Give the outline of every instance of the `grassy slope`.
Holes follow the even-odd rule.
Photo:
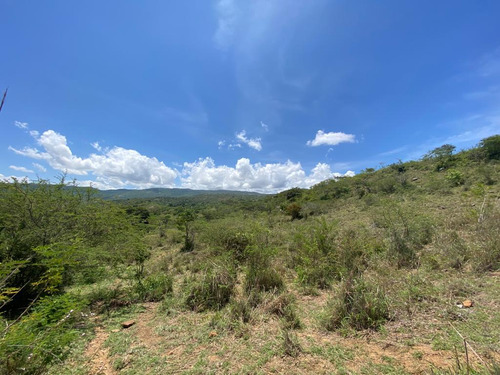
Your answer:
[[[115,373],[177,373],[196,374],[219,373],[318,373],[395,374],[418,373],[468,373],[462,335],[468,342],[469,363],[473,373],[489,373],[500,360],[500,256],[499,223],[500,174],[498,162],[475,162],[466,151],[447,161],[446,169],[439,170],[439,160],[399,164],[336,182],[328,181],[308,190],[296,189],[263,199],[262,210],[225,210],[225,218],[207,218],[200,214],[195,222],[195,252],[181,254],[181,232],[171,227],[163,238],[153,229],[145,239],[154,250],[146,268],[149,275],[167,274],[173,277],[173,291],[156,302],[137,303],[100,314],[96,321],[97,335],[77,342],[65,363],[55,365],[49,372],[55,374]],[[373,329],[355,329],[350,324],[353,317],[349,316],[332,332],[321,323],[332,314],[331,304],[339,301],[339,289],[354,276],[344,260],[357,253],[352,264],[365,282],[383,292],[388,311],[387,320]],[[236,282],[230,302],[220,309],[192,311],[185,302],[196,286],[221,266],[236,270]],[[286,285],[282,290],[248,295],[245,281],[255,252],[269,252],[269,263],[260,266],[277,270]],[[326,288],[317,288],[322,264],[335,255],[339,259],[328,268]],[[104,280],[102,288],[109,288],[110,283],[123,292],[119,298],[125,299],[132,293],[128,282]],[[285,213],[291,204],[299,206],[302,220],[292,220]],[[128,329],[121,329],[120,322],[134,318],[137,324]],[[474,301],[473,308],[459,308],[456,304],[467,299]],[[290,320],[300,321],[300,328],[290,328]],[[294,319],[282,312],[288,307],[293,310]],[[83,294],[96,289],[98,284],[82,289]],[[305,283],[303,275],[314,275]],[[366,304],[381,302],[367,299]]]

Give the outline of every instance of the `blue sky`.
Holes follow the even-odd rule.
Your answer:
[[[274,192],[296,186],[307,187],[333,176],[356,173],[363,169],[421,157],[428,150],[449,142],[461,149],[471,147],[487,136],[500,133],[500,1],[305,1],[289,0],[147,1],[50,1],[0,0],[0,32],[2,39],[0,66],[0,90],[9,89],[0,117],[0,179],[12,176],[53,179],[64,172],[81,183],[103,188],[187,187],[201,189],[226,189]]]

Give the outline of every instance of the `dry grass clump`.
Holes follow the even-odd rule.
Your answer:
[[[191,289],[186,301],[187,306],[194,311],[203,311],[209,309],[219,309],[223,307],[229,302],[234,290],[234,288],[236,281],[236,272],[229,264],[217,264],[213,263],[210,269],[206,269],[201,281],[194,285]]]
[[[378,329],[383,323],[389,319],[389,308],[387,299],[384,291],[376,284],[361,277],[357,278],[349,278],[342,282],[337,292],[327,305],[322,320],[323,326],[328,330],[334,330],[345,326],[350,327],[356,330],[371,329]]]

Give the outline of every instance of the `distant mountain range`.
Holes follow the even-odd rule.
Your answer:
[[[131,199],[170,198],[191,197],[203,195],[249,196],[260,196],[265,195],[254,192],[234,191],[228,190],[197,190],[177,188],[152,188],[146,189],[139,190],[131,189],[101,190],[95,189],[99,197],[110,200]]]

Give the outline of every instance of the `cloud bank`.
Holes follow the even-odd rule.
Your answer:
[[[68,145],[66,137],[52,130],[47,130],[40,135],[36,133],[33,137],[41,150],[31,147],[20,149],[9,147],[16,154],[45,162],[57,171],[66,172],[70,175],[85,176],[92,175],[96,178],[77,181],[79,185],[90,185],[102,189],[108,189],[128,187],[140,188],[161,187],[182,187],[195,189],[255,191],[265,193],[273,193],[294,187],[307,188],[326,179],[355,175],[352,171],[341,174],[332,172],[329,164],[319,163],[307,174],[299,163],[292,162],[263,164],[250,162],[249,158],[239,158],[234,167],[223,165],[217,166],[212,158],[208,157],[192,162],[186,162],[180,166],[181,170],[169,167],[155,158],[143,155],[137,151],[120,147],[103,148],[96,142],[91,145],[100,153],[93,153],[86,157],[80,157],[74,154]],[[248,139],[244,131],[237,135],[240,140],[257,150],[262,149],[258,139]],[[23,167],[11,166],[14,170],[28,173],[33,171]],[[45,167],[38,163],[32,163],[37,169],[43,171]]]
[[[208,157],[191,163],[184,163],[181,180],[183,187],[195,189],[214,189],[255,191],[265,193],[273,193],[295,187],[307,188],[326,179],[344,176],[353,176],[355,172],[349,171],[343,175],[339,173],[332,173],[328,164],[319,163],[308,176],[300,164],[291,162],[270,164],[252,163],[246,158],[239,159],[234,167],[222,166],[216,166],[214,160]]]

